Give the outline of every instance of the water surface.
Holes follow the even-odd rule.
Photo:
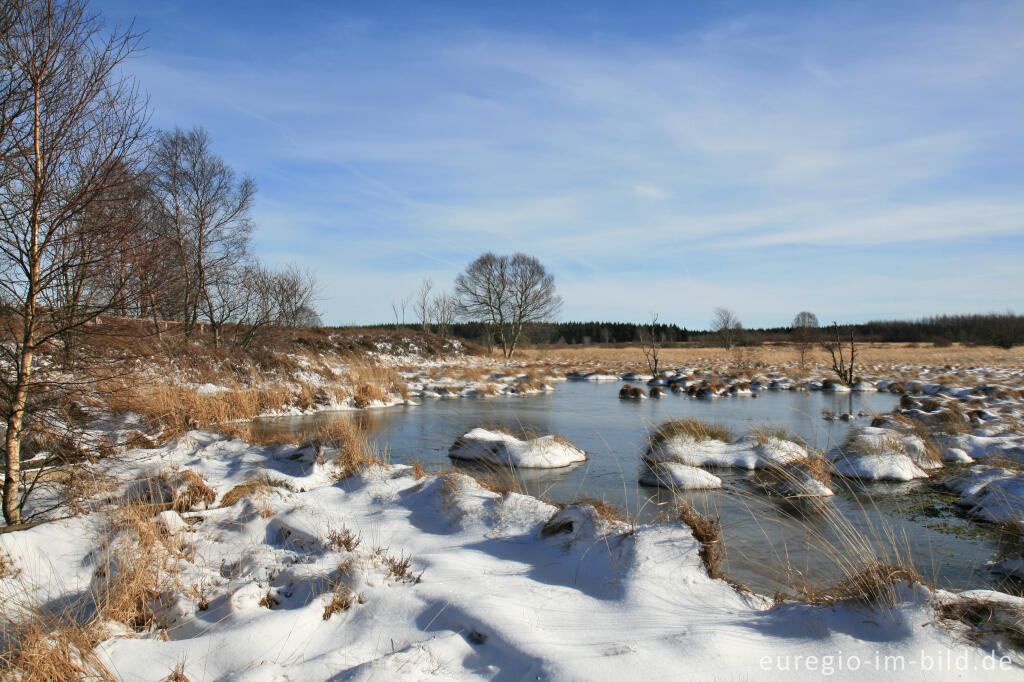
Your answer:
[[[560,503],[586,497],[609,501],[642,523],[673,513],[677,493],[639,485],[640,458],[652,429],[667,419],[686,417],[722,422],[738,437],[760,425],[781,426],[816,450],[827,450],[843,442],[853,424],[822,419],[822,412],[869,414],[889,412],[899,400],[890,393],[845,393],[790,391],[764,391],[757,397],[735,397],[705,400],[670,393],[660,400],[623,401],[616,398],[622,383],[566,382],[548,394],[426,401],[418,406],[259,420],[256,429],[297,432],[314,424],[337,419],[354,419],[366,427],[395,463],[420,462],[429,472],[454,467],[472,469],[472,465],[454,464],[446,455],[454,439],[477,426],[501,427],[518,434],[561,434],[589,453],[586,463],[560,470],[519,470],[516,480],[527,492]],[[840,566],[855,546],[866,543],[885,548],[895,546],[903,558],[909,556],[926,579],[949,588],[1000,587],[1016,591],[1016,585],[1005,585],[985,567],[988,562],[1020,549],[993,530],[966,519],[937,481],[867,484],[834,479],[835,496],[822,503],[796,507],[758,486],[753,472],[715,468],[724,485],[722,490],[682,492],[682,497],[722,522],[726,574],[758,591],[771,593],[798,574],[814,585],[842,578]]]

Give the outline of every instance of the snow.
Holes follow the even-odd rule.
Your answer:
[[[1012,524],[1018,527],[1024,527],[1024,473],[1015,472],[1007,469],[982,465],[976,465],[946,480],[946,487],[963,496],[956,503],[967,508],[970,515],[999,524]]]
[[[853,454],[838,456],[832,463],[834,472],[845,477],[869,480],[907,481],[922,478],[927,478],[928,474],[922,469],[907,455],[895,452],[857,455]]]
[[[677,522],[636,527],[603,517],[586,503],[559,508],[525,495],[493,493],[463,474],[416,479],[408,466],[376,467],[339,482],[309,451],[288,446],[258,447],[194,431],[160,449],[131,451],[119,466],[121,476],[150,480],[157,472],[193,470],[203,475],[219,496],[259,474],[282,482],[271,492],[245,497],[231,506],[160,514],[157,523],[179,535],[191,558],[177,559],[172,582],[153,602],[159,630],[134,633],[122,627],[98,645],[102,659],[123,680],[161,680],[179,663],[191,680],[462,679],[704,679],[720,677],[767,679],[817,679],[821,670],[792,668],[795,657],[842,655],[863,665],[856,675],[843,671],[836,679],[859,678],[878,656],[961,658],[976,671],[992,658],[938,620],[932,600],[959,598],[908,584],[898,588],[901,601],[892,609],[841,603],[819,606],[749,596],[706,574],[690,529]],[[103,568],[104,512],[0,535],[0,546],[22,573],[0,583],[45,602],[66,603],[85,593]],[[911,667],[901,670],[870,668],[872,679],[956,679],[962,672],[943,667],[921,674]],[[985,679],[1020,679],[1021,668],[997,664]],[[348,595],[347,607],[327,613],[335,595]],[[388,563],[407,558],[408,573],[395,575]],[[355,540],[350,548],[331,539],[344,529]]]
[[[527,440],[522,440],[506,433],[476,428],[458,438],[449,451],[449,456],[453,459],[477,461],[519,468],[560,468],[586,460],[586,453],[564,440],[552,435],[544,436]]]
[[[675,462],[695,467],[707,466],[752,469],[766,466],[779,465],[807,459],[808,453],[804,448],[794,442],[772,438],[768,438],[761,441],[751,437],[745,437],[731,443],[713,439],[699,440],[687,435],[677,435],[668,438],[654,446],[643,458],[650,463]]]
[[[722,487],[722,480],[716,476],[699,468],[686,465],[675,462],[664,462],[644,469],[638,481],[643,485],[687,489],[716,489]]]

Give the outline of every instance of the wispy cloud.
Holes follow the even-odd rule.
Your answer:
[[[1013,305],[1006,291],[1021,290],[1024,274],[1010,267],[987,296],[922,262],[922,253],[955,253],[941,262],[959,272],[985,273],[1024,250],[1024,133],[1019,124],[1024,101],[1024,6],[997,2],[929,5],[928,12],[859,3],[777,17],[755,5],[728,13],[682,16],[643,14],[634,22],[621,21],[620,6],[594,7],[597,28],[556,33],[528,11],[512,29],[482,8],[433,18],[318,8],[313,14],[248,15],[244,27],[209,19],[202,39],[173,42],[174,26],[204,20],[166,7],[150,54],[133,65],[153,95],[159,124],[206,124],[225,158],[260,182],[258,247],[271,258],[309,263],[331,282],[327,319],[373,321],[388,315],[388,302],[426,273],[443,283],[482,250],[533,252],[552,268],[564,292],[567,317],[637,318],[656,300],[664,318],[701,326],[713,305],[751,302],[748,324],[782,324],[797,310],[817,305],[819,314],[904,315]],[[806,249],[829,266],[809,285]],[[358,286],[343,272],[355,272],[379,289],[379,297]],[[892,286],[914,294],[892,298]]]

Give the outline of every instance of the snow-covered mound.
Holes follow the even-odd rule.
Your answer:
[[[832,461],[832,467],[834,472],[844,477],[871,480],[907,481],[920,478],[927,478],[928,474],[908,456],[902,453],[891,452],[875,454],[857,454],[841,455]]]
[[[808,453],[803,447],[791,441],[774,438],[758,439],[751,437],[745,437],[731,443],[713,439],[698,439],[688,435],[674,435],[654,444],[643,458],[650,463],[675,462],[695,467],[707,466],[724,467],[735,467],[753,470],[759,467],[784,464],[807,459]]]
[[[722,487],[722,480],[716,476],[699,468],[675,462],[663,462],[645,468],[638,481],[643,485],[687,489],[716,489]]]
[[[969,508],[968,514],[999,524],[1011,524],[1024,529],[1024,473],[1015,472],[1008,469],[983,465],[977,465],[946,480],[946,487],[963,495],[957,504]]]
[[[449,458],[461,460],[476,461],[520,468],[560,468],[586,460],[586,453],[564,439],[553,435],[544,436],[527,440],[522,440],[506,433],[476,428],[457,439],[449,450]]]

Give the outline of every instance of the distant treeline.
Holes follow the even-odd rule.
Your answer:
[[[962,343],[998,346],[1008,348],[1024,342],[1024,316],[1007,313],[997,314],[945,315],[912,320],[876,321],[843,326],[844,331],[852,326],[856,338],[861,341],[949,344]],[[530,344],[631,344],[640,342],[643,336],[651,333],[651,325],[631,322],[570,321],[530,325],[523,332]],[[660,323],[653,326],[653,336],[660,344],[669,345],[691,342],[700,345],[715,345],[718,340],[717,334],[707,330],[690,330],[677,325]],[[738,339],[741,346],[792,341],[792,327],[743,329]],[[451,324],[450,335],[487,346],[493,343],[486,326],[476,321]],[[391,327],[395,325],[374,325],[378,327]]]

